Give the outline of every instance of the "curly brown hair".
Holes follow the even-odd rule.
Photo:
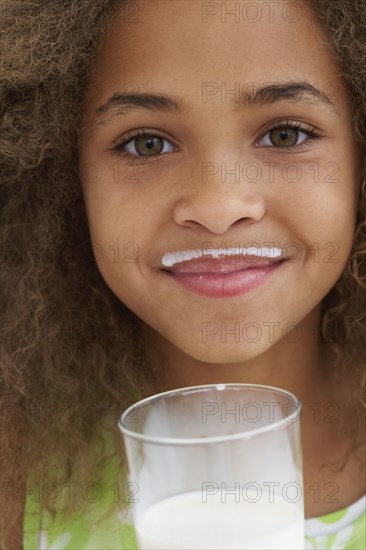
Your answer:
[[[81,109],[91,68],[109,22],[116,11],[132,5],[128,0],[0,0],[2,16],[1,97],[1,236],[2,256],[1,285],[2,327],[1,350],[1,472],[4,481],[18,483],[30,472],[43,483],[56,480],[52,465],[57,457],[57,482],[73,479],[88,481],[91,471],[113,455],[124,465],[118,444],[120,437],[115,421],[127,404],[149,394],[153,387],[153,378],[144,366],[144,354],[134,314],[118,300],[105,283],[96,266],[85,213],[78,171],[78,145],[80,137]],[[363,162],[354,242],[348,265],[335,286],[323,300],[321,337],[333,353],[335,367],[340,372],[349,369],[360,403],[365,406],[366,320],[366,3],[362,0],[308,0],[347,85],[352,108],[355,135],[360,144]],[[105,429],[112,434],[117,448],[111,453],[103,452]],[[83,504],[81,497],[70,502],[69,513]],[[99,458],[93,451],[96,440],[103,446]],[[52,512],[53,503],[48,499],[43,504]]]

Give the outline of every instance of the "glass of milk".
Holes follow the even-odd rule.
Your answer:
[[[129,480],[135,488],[132,509],[138,543],[140,550],[267,549],[304,549],[304,510],[300,422],[301,404],[298,398],[287,391],[269,386],[242,384],[215,384],[182,388],[158,394],[142,400],[131,406],[123,413],[118,424],[124,438]]]

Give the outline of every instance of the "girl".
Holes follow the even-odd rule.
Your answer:
[[[46,549],[137,548],[129,512],[131,500],[117,420],[126,406],[147,395],[175,388],[208,383],[241,382],[275,385],[296,393],[303,403],[302,427],[307,548],[365,548],[365,467],[364,406],[366,331],[366,187],[365,178],[366,98],[366,4],[360,0],[307,0],[267,2],[240,2],[72,0],[68,1],[2,0],[3,41],[2,72],[2,300],[2,542],[2,548]]]

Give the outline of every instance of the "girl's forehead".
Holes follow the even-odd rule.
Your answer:
[[[334,69],[330,63],[332,56],[321,40],[320,32],[307,2],[278,0],[274,2],[203,2],[195,0],[141,0],[135,4],[129,2],[126,8],[113,16],[112,24],[104,37],[102,49],[97,59],[98,70],[105,77],[119,69],[123,75],[126,70],[130,74],[146,75],[146,79],[180,74],[184,77],[235,79],[241,80],[270,78],[300,74],[309,70],[326,78],[334,77]]]
[[[308,2],[279,0],[275,2],[203,2],[195,0],[140,0],[114,16],[104,36],[101,49],[96,58],[96,77],[101,87],[106,86],[110,89],[112,81],[137,82],[147,88],[175,83],[181,90],[192,90],[192,82],[225,82],[230,86],[236,83],[307,80],[324,84],[337,81],[338,73],[333,57],[322,36]]]

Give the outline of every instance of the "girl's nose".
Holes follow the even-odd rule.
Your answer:
[[[247,224],[251,224],[262,219],[266,210],[265,200],[261,194],[257,192],[252,192],[238,184],[219,183],[211,184],[206,183],[202,185],[198,191],[182,198],[176,203],[173,212],[174,221],[179,225],[193,228],[200,225],[213,233],[218,234],[224,233],[234,224],[239,221],[243,221]],[[232,185],[240,187],[238,190],[233,190]]]

